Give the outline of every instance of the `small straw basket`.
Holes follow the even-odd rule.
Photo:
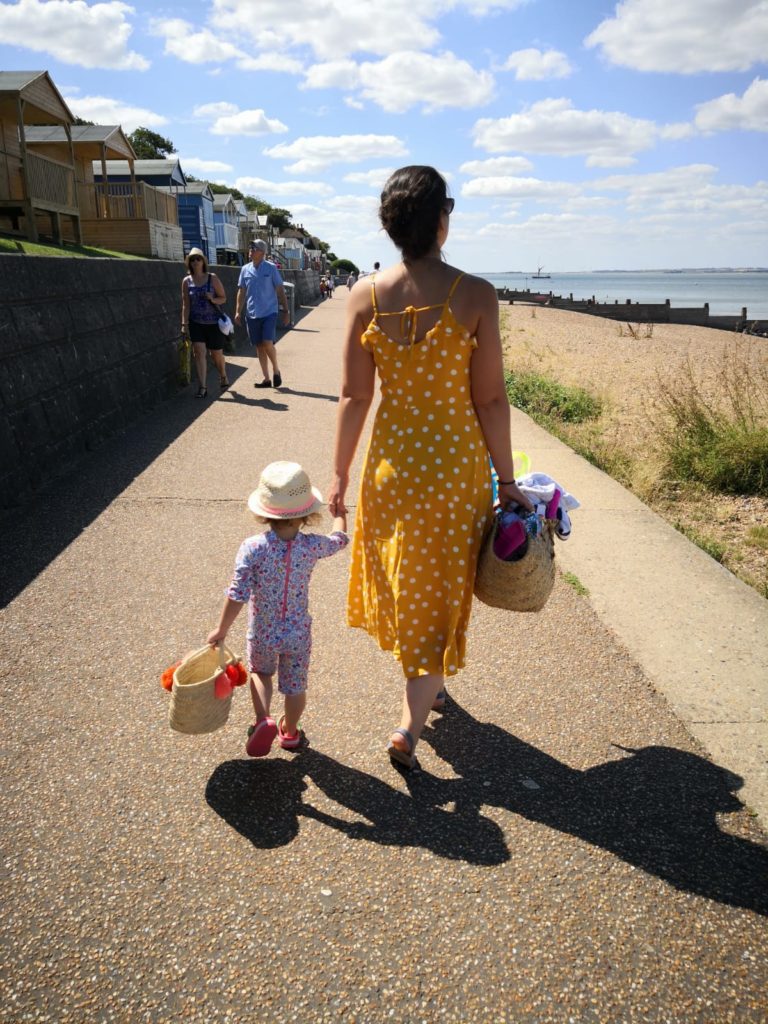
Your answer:
[[[169,727],[175,731],[187,734],[203,734],[212,732],[224,726],[228,719],[232,700],[232,692],[230,687],[226,697],[218,698],[215,693],[216,680],[225,670],[227,665],[234,663],[238,659],[221,643],[218,648],[207,646],[188,654],[174,672],[169,713]]]
[[[520,560],[512,562],[499,559],[494,552],[494,541],[498,527],[497,519],[484,540],[479,556],[474,589],[475,596],[483,603],[492,607],[519,612],[538,612],[544,607],[554,586],[555,573],[554,564],[554,521],[543,520],[541,531],[534,537],[529,537],[527,553]]]

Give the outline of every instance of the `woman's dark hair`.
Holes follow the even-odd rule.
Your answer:
[[[382,225],[405,259],[417,259],[426,255],[433,247],[439,226],[440,215],[448,198],[446,180],[431,166],[414,165],[401,168],[393,173],[386,183],[381,194],[379,214]]]

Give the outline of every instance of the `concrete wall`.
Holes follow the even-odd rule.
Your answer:
[[[182,263],[0,255],[0,508],[8,509],[24,503],[41,487],[91,449],[178,390],[177,346],[180,324],[180,284],[185,271]],[[319,273],[288,271],[284,277],[295,285],[297,304],[313,303],[319,296]],[[215,267],[227,291],[227,310],[232,317],[239,267]],[[245,343],[244,330],[238,329],[234,346]]]

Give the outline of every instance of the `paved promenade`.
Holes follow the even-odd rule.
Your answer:
[[[557,546],[558,564],[590,589],[586,598],[559,577],[552,599],[540,615],[512,615],[476,604],[469,640],[469,668],[450,683],[447,712],[432,716],[419,749],[422,771],[406,778],[391,767],[383,749],[400,710],[401,678],[396,662],[343,620],[348,552],[319,564],[312,583],[315,646],[305,727],[313,746],[297,756],[279,750],[257,762],[243,754],[250,699],[238,690],[227,727],[208,737],[185,737],[170,732],[158,674],[214,627],[237,545],[253,528],[244,501],[264,464],[279,457],[300,460],[323,491],[329,482],[346,292],[305,313],[279,344],[285,388],[257,391],[258,361],[247,351],[231,359],[232,390],[220,400],[196,402],[192,386],[90,458],[3,530],[3,796],[1,1024],[20,1022],[386,1022],[712,1022],[765,1020],[768,865],[762,822],[768,822],[763,752],[768,644],[768,605],[617,486],[514,411],[514,443],[581,500],[571,540]],[[244,650],[244,615],[230,634],[235,650]]]

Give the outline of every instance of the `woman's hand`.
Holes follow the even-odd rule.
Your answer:
[[[337,475],[334,480],[329,492],[328,503],[329,511],[333,517],[346,515],[348,511],[344,501],[346,491],[348,484],[348,476]]]
[[[534,506],[530,500],[517,486],[515,482],[508,482],[503,484],[499,483],[498,488],[499,501],[504,510],[515,504],[521,506],[529,512],[535,512]]]

